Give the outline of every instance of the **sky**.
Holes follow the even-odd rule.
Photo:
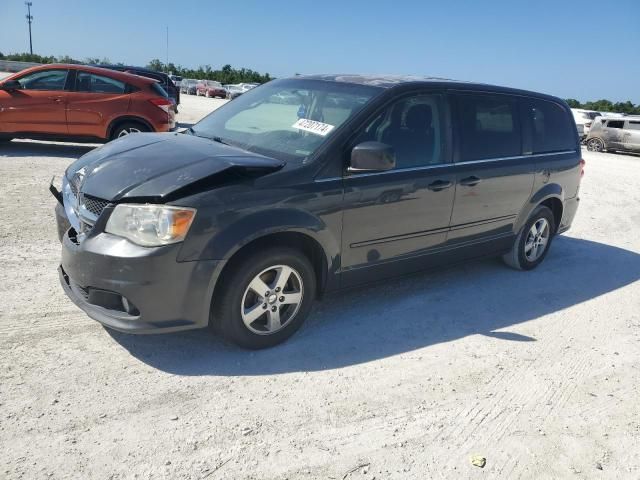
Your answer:
[[[640,103],[640,0],[617,0],[613,2],[586,0],[395,0],[314,0],[239,0],[233,1],[125,0],[32,0],[34,53],[79,58],[106,57],[115,62],[144,65],[153,58],[166,59],[166,27],[169,27],[169,61],[192,68],[201,65],[245,67],[280,77],[301,73],[363,73],[428,75],[522,88],[583,101],[602,99]],[[28,52],[28,33],[24,0],[0,0],[0,53]]]

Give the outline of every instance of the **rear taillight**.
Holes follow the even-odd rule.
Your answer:
[[[584,176],[585,170],[584,172],[584,168],[586,163],[584,159],[581,159],[580,162],[581,173],[581,177]]]
[[[148,101],[150,102],[167,113],[169,113],[169,109],[170,109],[173,103],[170,99],[165,98],[161,97],[156,97],[158,98],[153,98]]]

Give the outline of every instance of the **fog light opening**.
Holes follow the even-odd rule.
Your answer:
[[[137,308],[130,302],[128,300],[126,297],[123,296],[121,297],[122,301],[122,305],[124,309],[124,311],[133,316],[139,316],[139,312]]]

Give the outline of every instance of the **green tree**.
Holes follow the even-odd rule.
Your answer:
[[[158,59],[153,59],[147,64],[147,68],[151,69],[152,70],[160,72],[164,70],[164,64]]]

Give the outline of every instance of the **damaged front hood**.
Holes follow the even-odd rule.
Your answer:
[[[127,136],[103,146],[86,154],[71,165],[67,170],[66,174],[69,181],[78,171],[82,176],[81,191],[85,194],[113,202],[124,200],[143,200],[151,202],[161,202],[176,197],[176,194],[196,184],[202,187],[203,183],[223,172],[237,172],[241,174],[256,176],[275,171],[283,167],[284,162],[199,137],[181,134],[152,134],[139,133]]]

